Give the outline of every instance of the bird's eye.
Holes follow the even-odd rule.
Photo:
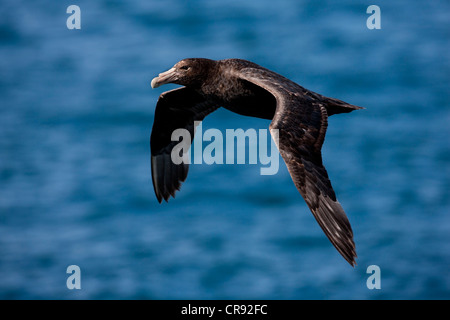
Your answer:
[[[187,65],[183,65],[185,66],[181,66],[180,69],[184,70],[188,70],[190,67]]]

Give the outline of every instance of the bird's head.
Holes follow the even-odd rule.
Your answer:
[[[199,85],[202,83],[209,73],[209,71],[215,63],[214,60],[199,58],[187,58],[189,59],[184,59],[175,64],[172,68],[160,74],[156,77],[152,79],[151,84],[152,88],[156,88],[162,85],[166,84],[171,83],[194,87]]]

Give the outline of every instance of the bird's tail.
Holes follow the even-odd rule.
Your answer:
[[[325,102],[325,107],[327,110],[328,116],[335,114],[343,113],[347,113],[351,112],[355,110],[364,109],[363,107],[355,106],[338,99],[333,98],[323,97],[323,101]]]

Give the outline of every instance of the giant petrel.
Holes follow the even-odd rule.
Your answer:
[[[158,99],[150,141],[151,151],[151,168],[154,191],[159,202],[169,199],[186,179],[188,171],[188,163],[175,164],[171,160],[171,151],[178,142],[170,140],[174,129],[185,128],[194,136],[194,121],[201,121],[210,113],[221,107],[242,115],[272,120],[269,127],[272,135],[278,133],[278,149],[285,162],[294,183],[326,235],[334,246],[351,265],[355,265],[356,253],[352,229],[345,213],[335,194],[322,160],[321,150],[325,137],[329,116],[340,113],[347,113],[361,108],[337,99],[326,97],[306,89],[292,81],[274,72],[249,61],[239,59],[213,60],[201,58],[188,58],[180,61],[167,71],[160,74],[151,81],[151,87],[155,88],[168,83],[183,85],[183,87],[162,93]]]

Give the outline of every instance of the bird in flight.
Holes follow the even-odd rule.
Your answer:
[[[171,151],[178,142],[171,140],[172,131],[183,128],[190,132],[192,144],[196,121],[202,121],[206,116],[221,106],[238,114],[271,120],[269,128],[272,136],[277,132],[277,146],[296,187],[329,240],[350,265],[355,266],[356,252],[351,225],[341,205],[337,199],[322,160],[321,149],[324,141],[328,123],[328,117],[334,114],[351,112],[362,108],[337,99],[326,97],[306,89],[294,82],[274,72],[249,61],[239,59],[213,60],[201,58],[188,58],[180,61],[167,71],[160,74],[151,81],[152,89],[170,83],[182,85],[182,87],[162,93],[157,102],[150,140],[152,180],[156,196],[159,202],[173,197],[187,177],[189,164],[184,163],[176,164],[171,161]]]

